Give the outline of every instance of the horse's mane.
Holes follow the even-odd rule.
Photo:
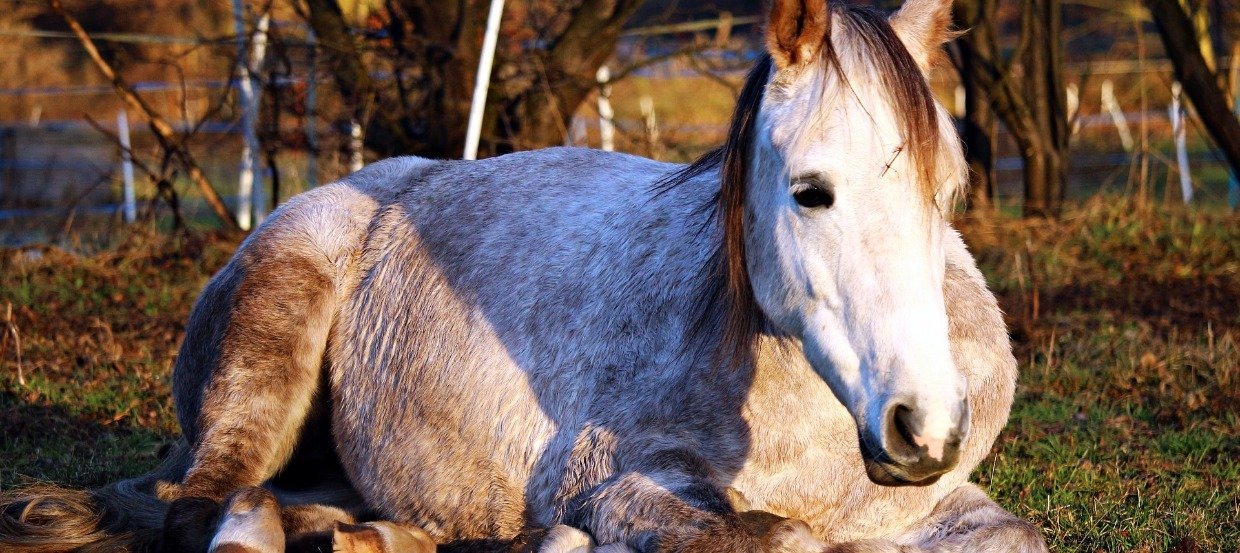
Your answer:
[[[747,76],[731,118],[725,143],[657,182],[655,190],[666,191],[716,170],[720,172],[721,188],[704,210],[708,217],[718,218],[722,228],[722,242],[707,271],[725,276],[723,291],[712,285],[703,290],[701,325],[708,324],[709,306],[723,299],[727,305],[721,353],[733,362],[750,357],[754,335],[761,329],[762,317],[755,300],[746,267],[744,236],[744,206],[748,168],[747,157],[752,150],[757,116],[773,65],[772,57],[764,54]],[[955,187],[945,188],[937,179],[936,165],[943,147],[934,98],[922,71],[890,25],[885,14],[867,7],[832,5],[830,12],[832,18],[839,17],[845,32],[853,43],[843,52],[851,64],[865,64],[876,74],[894,109],[904,144],[902,153],[909,155],[926,199],[933,206],[937,194],[954,195]],[[822,62],[844,87],[852,89],[844,70],[840,51],[833,42],[830,22],[821,50]]]

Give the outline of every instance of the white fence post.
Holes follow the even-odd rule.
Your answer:
[[[259,19],[256,26],[250,60],[246,68],[251,80],[252,96],[248,107],[252,112],[250,120],[252,140],[250,144],[252,151],[251,155],[255,165],[259,165],[259,155],[260,145],[255,132],[259,115],[260,103],[259,79],[256,72],[262,65],[265,58],[270,20],[270,13],[265,13]],[[261,224],[268,210],[267,193],[260,170],[256,172],[257,176],[253,193],[254,225]]]
[[[490,9],[488,14],[487,25],[477,73],[467,130],[466,141],[463,154],[463,159],[470,160],[476,159],[478,146],[493,62],[503,10],[504,0],[491,0]]]
[[[355,172],[361,169],[364,165],[363,153],[364,147],[364,139],[362,126],[357,119],[350,119],[350,136],[348,144],[348,150],[350,155],[349,166],[350,172]]]
[[[1069,83],[1065,88],[1067,117],[1071,125],[1070,136],[1074,136],[1078,134],[1080,130],[1081,124],[1078,116],[1080,108],[1080,90],[1077,84],[1073,83]]]
[[[258,142],[256,132],[258,105],[256,91],[257,83],[252,75],[250,55],[247,51],[247,34],[245,26],[243,0],[233,0],[232,4],[238,50],[238,59],[237,84],[241,106],[243,143],[239,173],[237,200],[237,218],[239,227],[243,230],[249,230],[253,225],[255,167],[258,156]],[[258,39],[257,34],[252,38]]]
[[[598,107],[600,118],[600,129],[601,149],[605,151],[614,151],[614,137],[615,133],[614,120],[614,114],[610,100],[611,90],[609,68],[605,64],[598,69],[596,77],[599,84]]]
[[[565,141],[565,146],[585,147],[589,148],[588,141],[586,123],[584,119],[577,117],[573,117],[569,126]]]
[[[1115,125],[1120,136],[1123,147],[1126,152],[1132,152],[1135,143],[1124,114],[1118,103],[1114,93],[1114,86],[1111,80],[1107,79],[1101,84],[1101,100],[1102,106],[1110,115]]]
[[[130,132],[126,111],[120,108],[117,113],[117,132],[121,148],[122,189],[123,201],[123,214],[125,222],[132,223],[136,220],[136,203],[134,185],[134,178]]]
[[[1189,163],[1187,156],[1185,114],[1181,102],[1182,86],[1178,81],[1171,84],[1172,97],[1169,111],[1176,151],[1176,157],[1183,199],[1185,204],[1191,203],[1193,195]]]
[[[642,95],[639,101],[645,125],[646,136],[648,145],[648,155],[653,159],[658,159],[659,153],[659,130],[653,100],[649,95]]]

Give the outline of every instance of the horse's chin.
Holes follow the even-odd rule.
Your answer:
[[[860,441],[861,455],[867,476],[872,482],[878,485],[891,487],[914,486],[927,486],[936,483],[945,472],[919,477],[911,475],[898,465],[885,461],[886,455],[882,450],[871,445],[863,438]]]
[[[873,483],[883,486],[895,487],[908,486],[927,486],[936,483],[943,474],[938,474],[918,480],[910,478],[896,467],[867,458],[863,460],[867,476]]]

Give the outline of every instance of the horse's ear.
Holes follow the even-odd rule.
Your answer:
[[[814,59],[826,39],[830,23],[830,11],[827,0],[773,0],[768,21],[767,36],[767,48],[778,69],[806,64]]]
[[[943,45],[958,35],[951,28],[953,0],[908,0],[901,9],[891,16],[890,24],[921,68],[927,69],[943,55]]]

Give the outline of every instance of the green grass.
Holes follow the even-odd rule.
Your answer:
[[[1236,483],[1240,477],[1240,446],[1234,389],[1227,400],[1209,375],[1233,370],[1238,356],[1234,340],[1215,346],[1215,366],[1206,359],[1211,348],[1199,337],[1178,336],[1162,341],[1149,333],[1136,333],[1102,325],[1077,333],[1065,331],[1044,346],[1056,356],[1040,353],[1025,367],[1010,422],[993,456],[979,469],[978,478],[1007,508],[1040,524],[1055,550],[1164,551],[1178,544],[1193,542],[1208,551],[1234,550],[1240,537]],[[1066,317],[1059,321],[1069,328],[1089,328],[1088,317]]]
[[[8,334],[10,324],[22,341],[20,366],[12,338],[0,338],[0,477],[0,488],[9,487],[27,477],[79,485],[96,485],[150,468],[157,447],[175,436],[177,427],[170,399],[169,373],[190,305],[207,279],[227,258],[235,244],[206,237],[173,239],[139,232],[92,256],[75,255],[52,247],[0,251],[0,333]]]
[[[1061,222],[1023,221],[1004,217],[963,219],[959,224],[1003,306],[1022,372],[1009,425],[974,476],[1004,507],[1040,526],[1054,551],[1235,551],[1240,549],[1240,275],[1240,219],[1215,210],[1156,209],[1114,197],[1091,200],[1068,211]],[[167,376],[193,298],[235,246],[235,241],[205,237],[181,240],[139,233],[117,245],[84,257],[55,250],[0,250],[0,331],[7,304],[22,338],[25,385],[18,384],[14,348],[0,346],[0,489],[15,486],[31,478],[89,487],[150,469],[158,448],[176,435]]]
[[[978,470],[977,478],[1005,507],[1041,526],[1054,551],[1235,551],[1240,544],[1240,347],[1240,226],[1235,216],[1212,210],[1156,209],[1118,197],[1100,197],[1070,211],[1057,223],[986,219],[964,222],[965,234],[1006,311],[1022,373],[1010,421],[994,451]]]

